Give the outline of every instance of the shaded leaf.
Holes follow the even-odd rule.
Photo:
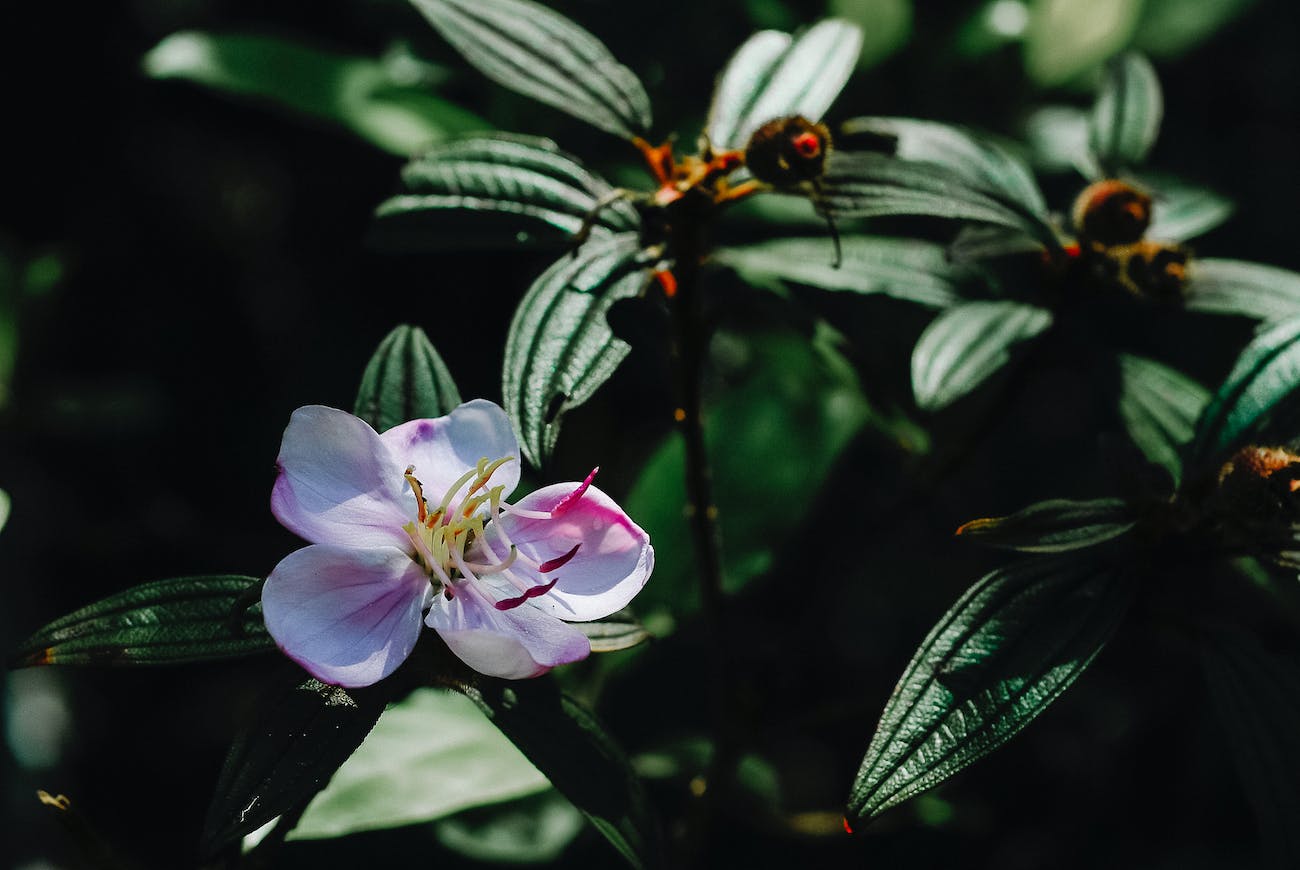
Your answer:
[[[1143,4],[1125,0],[1036,0],[1031,4],[1030,17],[1024,43],[1024,59],[1027,72],[1039,84],[1045,86],[1060,85],[1078,77],[1121,49],[1128,43],[1137,24]]]
[[[444,362],[421,328],[402,324],[392,330],[381,342],[366,367],[354,406],[354,413],[380,432],[410,420],[438,417],[449,413],[461,403],[459,392]]]
[[[1126,578],[1099,567],[1058,556],[1023,561],[988,574],[967,591],[924,640],[892,694],[851,789],[846,818],[851,822],[868,819],[943,781],[1002,745],[1048,707],[1084,670],[1107,641],[1127,609],[1132,587]]]
[[[413,5],[478,71],[499,84],[561,110],[606,131],[628,138],[645,133],[651,124],[650,100],[636,75],[619,63],[599,40],[567,18],[538,3],[527,0],[412,0]]]
[[[437,819],[462,810],[549,790],[548,780],[485,717],[473,701],[459,694],[440,689],[422,688],[385,710],[370,733],[311,802],[288,838],[293,839],[331,838],[359,831],[381,829]]]
[[[503,365],[503,394],[506,408],[520,434],[522,451],[536,466],[547,460],[556,442],[563,413],[584,403],[611,376],[630,350],[628,343],[615,338],[605,316],[615,302],[642,292],[650,275],[640,256],[640,243],[637,234],[624,234],[587,243],[572,256],[562,257],[532,284],[517,308],[508,334]]]
[[[1229,200],[1209,190],[1184,183],[1168,177],[1144,175],[1137,180],[1153,195],[1152,221],[1145,234],[1147,238],[1160,241],[1184,241],[1207,232],[1223,223],[1234,212],[1234,204]]]
[[[584,818],[569,801],[552,788],[541,793],[501,804],[467,811],[441,820],[435,825],[434,834],[440,844],[446,848],[479,861],[516,864],[540,864],[555,861],[582,830]]]
[[[391,65],[379,60],[336,54],[275,37],[186,31],[169,35],[143,57],[144,72],[157,79],[182,79],[222,92],[252,97],[307,115],[339,123],[357,135],[390,152],[407,155],[450,136],[474,130],[487,130],[492,126],[474,114],[431,93],[427,84],[402,81]]]
[[[1227,23],[1254,5],[1255,0],[1143,0],[1142,17],[1133,41],[1139,48],[1154,55],[1176,56],[1193,48],[1216,33]]]
[[[1122,354],[1118,357],[1121,382],[1118,408],[1130,437],[1147,459],[1165,468],[1176,484],[1182,477],[1182,449],[1191,441],[1197,419],[1209,400],[1209,393],[1200,384],[1163,364],[1137,356]]]
[[[743,279],[760,286],[774,280],[805,284],[829,290],[842,290],[865,294],[878,293],[932,307],[946,307],[958,301],[957,286],[971,277],[971,271],[950,261],[943,246],[918,240],[867,236],[847,236],[842,239],[842,261],[837,269],[832,263],[833,249],[829,238],[783,238],[741,247],[722,248],[715,252],[712,260],[735,270]]]
[[[403,193],[388,199],[376,209],[382,227],[397,220],[425,223],[419,241],[422,247],[439,249],[462,244],[466,238],[485,239],[497,246],[515,235],[510,227],[545,229],[545,224],[560,230],[558,242],[577,232],[600,198],[610,193],[611,187],[545,138],[497,135],[462,139],[433,147],[402,169]],[[592,226],[594,236],[637,229],[641,219],[628,201],[619,200],[601,209]],[[453,213],[431,226],[428,220],[443,212]]]
[[[762,31],[751,36],[729,60],[718,80],[705,129],[705,134],[713,148],[720,150],[743,149],[754,131],[769,120],[798,114],[812,121],[819,121],[847,82],[857,62],[862,43],[862,32],[856,25],[840,19],[825,19],[795,36],[775,31]]]
[[[1010,361],[1012,347],[1043,332],[1052,324],[1052,314],[1042,308],[1010,301],[974,301],[949,308],[928,325],[918,340],[912,355],[912,375],[913,389],[918,406],[926,410],[938,410],[973,390]]]
[[[1224,314],[1238,314],[1266,321],[1274,321],[1300,315],[1300,274],[1271,266],[1229,259],[1197,258],[1191,261],[1185,295],[1186,307],[1193,310]]]
[[[1121,168],[1138,165],[1143,162],[1158,136],[1163,113],[1163,99],[1158,78],[1149,61],[1139,54],[1127,53],[1114,58],[1107,66],[1106,73],[1092,111],[1089,140],[1091,149],[1097,161],[1107,173],[1113,175]]]
[[[831,15],[849,20],[862,28],[862,45],[857,62],[857,69],[864,70],[873,67],[903,47],[912,35],[914,14],[913,9],[913,0],[830,0],[826,8]]]
[[[618,744],[607,734],[595,716],[571,698],[560,693],[551,679],[506,682],[492,681],[464,690],[493,722],[551,782],[556,789],[573,803],[634,868],[653,868],[663,866],[657,822],[647,795]]]
[[[1131,509],[1121,499],[1097,499],[1088,501],[1054,500],[1040,502],[1006,517],[976,519],[960,526],[955,534],[984,545],[1033,553],[1055,553],[1091,547],[1122,535],[1135,525],[1136,520]]]
[[[87,606],[50,623],[22,643],[10,661],[10,667],[42,665],[162,665],[231,658],[274,650],[275,645],[264,628],[259,597],[261,579],[234,575],[216,575],[167,579],[138,585]]]

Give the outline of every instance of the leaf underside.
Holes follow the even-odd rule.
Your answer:
[[[1300,274],[1271,266],[1227,259],[1197,258],[1190,263],[1189,281],[1184,295],[1187,309],[1222,314],[1240,314],[1267,322],[1300,316]]]

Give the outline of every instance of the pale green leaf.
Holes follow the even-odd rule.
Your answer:
[[[1099,165],[1111,176],[1123,169],[1141,164],[1154,144],[1159,133],[1163,112],[1163,98],[1158,78],[1149,61],[1137,53],[1127,53],[1114,58],[1108,65],[1091,114],[1089,141],[1092,152]]]
[[[1024,41],[1024,57],[1026,70],[1033,79],[1043,86],[1054,86],[1067,83],[1085,73],[1127,45],[1138,22],[1142,4],[1133,0],[1033,0],[1030,4],[1030,18]]]
[[[1192,310],[1224,314],[1239,314],[1269,322],[1300,315],[1300,274],[1272,266],[1228,259],[1197,258],[1191,261],[1185,295],[1185,306]]]
[[[1194,380],[1158,362],[1122,353],[1118,358],[1121,381],[1118,408],[1129,435],[1148,460],[1165,468],[1177,484],[1182,475],[1182,450],[1192,439],[1197,419],[1209,400],[1208,391]]]

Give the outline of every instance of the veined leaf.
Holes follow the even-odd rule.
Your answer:
[[[1048,211],[1041,192],[1028,168],[1018,159],[993,142],[961,128],[939,123],[908,118],[878,117],[860,117],[845,122],[840,128],[846,137],[864,132],[896,139],[895,157],[908,161],[940,165],[973,188],[990,192],[1020,205],[1046,220]]]
[[[984,545],[1033,553],[1055,553],[1091,547],[1122,535],[1135,525],[1136,520],[1131,509],[1121,499],[1097,499],[1088,501],[1052,500],[1037,503],[1007,517],[979,519],[964,523],[955,534]]]
[[[375,726],[308,806],[289,839],[318,839],[439,819],[462,810],[549,790],[549,781],[484,716],[474,702],[459,693],[423,687],[383,712]]]
[[[1023,561],[984,576],[951,608],[925,639],[890,697],[850,793],[846,818],[851,822],[868,819],[934,786],[1001,746],[1047,708],[1087,667],[1111,635],[1127,609],[1132,589],[1127,577],[1066,555]]]
[[[1300,318],[1292,318],[1278,323],[1256,337],[1241,353],[1233,369],[1213,397],[1198,423],[1191,454],[1199,462],[1214,463],[1249,443],[1267,441],[1266,431],[1280,423],[1289,428],[1300,405]],[[1284,433],[1280,440],[1290,440],[1297,432]]]
[[[1025,121],[1025,135],[1032,152],[1034,166],[1049,171],[1075,170],[1086,178],[1097,178],[1102,174],[1089,148],[1090,112],[1073,106],[1047,105],[1032,111]]]
[[[261,579],[227,574],[159,580],[130,588],[55,620],[23,642],[11,660],[11,667],[43,665],[151,665],[174,664],[239,657],[276,649],[265,629],[258,597]]]
[[[650,100],[636,75],[619,63],[599,40],[573,22],[541,4],[523,0],[412,0],[413,4],[438,31],[479,71],[499,84],[561,110],[616,135],[630,138],[645,133],[651,124]]]
[[[421,328],[402,324],[392,330],[381,342],[366,367],[355,403],[354,413],[381,433],[408,420],[438,417],[449,413],[461,403],[459,392],[444,362]]]
[[[142,59],[145,72],[156,79],[183,79],[221,92],[256,98],[307,115],[339,123],[359,136],[392,153],[407,155],[454,135],[492,127],[476,115],[429,92],[428,85],[407,83],[394,74],[392,65],[379,60],[336,54],[270,36],[206,33],[187,31],[167,36]]]
[[[1231,201],[1206,188],[1196,187],[1166,176],[1142,175],[1138,180],[1153,196],[1152,221],[1145,234],[1147,238],[1162,241],[1180,242],[1202,234],[1220,225],[1234,212],[1234,205]]]
[[[525,217],[524,224],[540,222],[562,230],[561,239],[579,231],[586,216],[593,214],[599,200],[613,189],[548,140],[532,137],[498,135],[463,139],[436,146],[408,164],[401,173],[405,192],[383,202],[376,211],[379,218],[389,221],[402,216],[429,215],[449,211],[458,212],[422,238],[425,247],[443,248],[453,246],[474,235],[477,224],[463,212],[489,217],[483,230],[494,243],[501,244],[501,218]],[[618,200],[601,209],[592,226],[593,236],[636,230],[641,219],[628,201]]]
[[[589,711],[558,691],[551,679],[506,682],[493,680],[465,691],[486,715],[593,825],[633,867],[649,870],[663,865],[658,827],[649,799],[621,749]]]
[[[912,375],[913,389],[918,406],[926,410],[937,410],[970,392],[1010,361],[1012,346],[1044,332],[1052,322],[1052,313],[1041,308],[1012,301],[975,301],[957,305],[943,312],[923,331],[912,353]]]
[[[1225,314],[1239,314],[1265,321],[1275,321],[1300,315],[1300,274],[1266,265],[1226,259],[1196,258],[1190,262],[1189,279],[1185,293],[1186,307],[1193,310]]]
[[[746,246],[719,249],[712,260],[731,268],[748,281],[760,285],[775,280],[801,283],[829,290],[840,290],[866,294],[878,293],[932,307],[946,307],[958,301],[957,286],[971,278],[971,270],[950,261],[942,245],[918,240],[867,236],[847,236],[842,241],[842,261],[838,268],[833,267],[831,241],[826,238],[782,238]]]
[[[1192,439],[1197,419],[1209,400],[1209,393],[1199,383],[1164,365],[1149,359],[1121,353],[1119,360],[1121,387],[1118,408],[1130,437],[1148,459],[1168,470],[1175,484],[1182,478],[1182,450]]]
[[[704,134],[716,150],[743,149],[754,131],[769,120],[798,114],[814,122],[820,120],[847,82],[855,67],[862,44],[862,32],[855,24],[839,19],[825,19],[795,36],[775,31],[762,31],[753,35],[734,54],[720,76],[714,94]]]
[[[601,653],[618,651],[630,648],[650,639],[651,635],[631,612],[629,608],[624,609],[601,620],[571,623],[573,626],[587,635],[593,652]]]
[[[627,343],[615,338],[605,316],[615,301],[640,294],[650,274],[640,259],[639,236],[630,233],[588,242],[573,256],[562,257],[532,284],[517,309],[508,334],[503,365],[503,392],[505,406],[521,436],[521,450],[537,466],[547,459],[558,437],[562,413],[585,402],[609,378],[631,349]]]
[[[1114,58],[1109,64],[1092,111],[1089,140],[1091,149],[1098,163],[1112,176],[1122,168],[1138,165],[1144,160],[1157,138],[1163,114],[1163,99],[1158,78],[1149,61],[1139,54],[1127,53]]]

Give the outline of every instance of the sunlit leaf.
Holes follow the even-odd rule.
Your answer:
[[[1176,56],[1194,48],[1223,28],[1226,24],[1254,5],[1255,0],[1143,0],[1141,20],[1134,38],[1135,45],[1142,50],[1158,56]]]
[[[1197,258],[1190,263],[1189,278],[1185,291],[1185,304],[1188,309],[1223,314],[1238,314],[1266,321],[1280,320],[1300,315],[1300,274],[1271,266],[1227,259]]]
[[[461,403],[459,392],[444,362],[421,328],[402,324],[392,330],[381,342],[366,367],[355,403],[354,412],[378,431],[382,432],[409,420],[438,417],[449,413]]]
[[[263,624],[258,594],[261,582],[259,578],[229,575],[215,575],[160,580],[136,586],[84,607],[49,624],[21,644],[11,660],[11,667],[42,665],[150,665],[173,664],[238,657],[276,649]]]
[[[864,821],[936,785],[1001,746],[1047,708],[1089,665],[1124,616],[1131,594],[1130,578],[1077,560],[1077,556],[1050,556],[1023,561],[984,576],[951,608],[923,642],[891,695],[852,787],[846,817],[851,822]]]
[[[426,19],[478,70],[497,83],[559,109],[611,133],[628,138],[645,133],[652,122],[649,98],[635,74],[619,63],[599,40],[570,20],[543,5],[525,0],[410,0]]]
[[[507,737],[596,828],[632,866],[646,870],[663,866],[658,827],[651,803],[622,750],[593,715],[574,700],[560,693],[551,680],[538,679],[508,682],[491,681],[465,691]]]
[[[616,301],[641,293],[650,275],[640,259],[641,245],[636,234],[624,234],[586,243],[574,255],[561,258],[532,284],[517,308],[508,334],[503,365],[503,394],[506,408],[520,434],[523,453],[536,465],[546,460],[557,441],[563,412],[583,404],[611,376],[630,350],[628,343],[615,338],[605,315]]]
[[[434,829],[435,836],[442,846],[478,861],[513,864],[543,864],[555,861],[582,830],[585,820],[569,801],[552,788],[541,793],[501,804],[467,811],[438,821]]]
[[[914,393],[918,406],[926,410],[937,410],[972,391],[1010,361],[1013,346],[1042,333],[1052,324],[1051,312],[1034,306],[1008,301],[974,301],[949,308],[932,321],[919,338],[912,354],[912,380]]]
[[[1089,147],[1090,113],[1077,107],[1051,105],[1034,110],[1025,120],[1025,132],[1035,166],[1048,171],[1074,170],[1087,178],[1097,178],[1102,174]]]
[[[600,199],[610,193],[611,187],[545,138],[499,135],[464,139],[437,145],[409,163],[402,171],[404,192],[383,202],[376,212],[382,224],[417,219],[418,245],[436,250],[461,245],[467,239],[502,246],[514,238],[517,230],[543,231],[552,226],[554,241],[563,241],[579,230]],[[615,201],[594,215],[592,230],[594,236],[637,229],[640,220],[635,209],[626,201]]]
[[[1149,61],[1139,54],[1127,53],[1113,59],[1108,65],[1091,114],[1089,143],[1096,160],[1112,176],[1122,168],[1142,164],[1158,135],[1163,114],[1163,98],[1158,78]]]
[[[1136,26],[1142,5],[1132,0],[1031,0],[1029,24],[1025,34],[1024,55],[1026,69],[1030,76],[1041,85],[1050,86],[1064,84],[1088,71],[1124,47],[1129,41]]]
[[[1137,356],[1122,354],[1118,358],[1121,381],[1118,408],[1130,437],[1147,459],[1165,468],[1175,483],[1182,478],[1182,450],[1192,439],[1197,419],[1209,400],[1209,393],[1200,384],[1163,364]]]
[[[759,286],[774,280],[804,284],[829,290],[841,290],[864,294],[878,293],[933,307],[945,307],[958,301],[957,286],[971,277],[971,270],[951,262],[943,246],[918,240],[867,236],[847,236],[842,241],[842,261],[837,269],[832,262],[833,249],[829,238],[783,238],[741,247],[722,248],[713,255],[713,261],[733,269],[743,278]]]
[[[845,85],[857,62],[862,42],[862,32],[855,24],[837,19],[825,19],[793,37],[776,31],[760,31],[741,46],[728,62],[718,81],[705,130],[708,140],[716,150],[743,149],[754,131],[766,121],[798,114],[813,121],[820,120]]]
[[[1181,242],[1202,234],[1220,225],[1234,212],[1234,203],[1210,190],[1185,183],[1169,177],[1143,175],[1137,180],[1153,197],[1152,221],[1145,234],[1147,238],[1162,241]]]
[[[455,134],[490,129],[491,125],[474,114],[431,93],[427,84],[402,82],[390,66],[379,60],[336,54],[275,37],[231,34],[211,34],[189,31],[169,35],[143,58],[144,71],[154,78],[187,80],[217,91],[256,98],[296,112],[336,122],[383,149],[405,156]]]
[[[289,838],[312,839],[335,837],[359,831],[387,828],[437,819],[471,807],[499,802],[549,789],[549,781],[487,719],[473,701],[462,695],[439,689],[422,688],[385,710],[372,730],[308,806]]]
[[[1006,517],[977,519],[963,524],[957,531],[958,535],[983,545],[1034,553],[1055,553],[1091,547],[1122,535],[1134,526],[1136,521],[1132,510],[1121,499],[1097,499],[1088,501],[1052,500],[1037,503]]]

